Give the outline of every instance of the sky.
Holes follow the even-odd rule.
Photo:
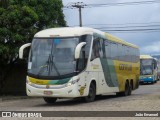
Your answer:
[[[109,33],[115,36],[140,47],[140,53],[143,54],[149,54],[151,55],[156,54],[160,54],[160,4],[160,0],[62,0],[64,6],[68,6],[72,3],[78,2],[82,2],[88,6],[87,7],[82,9],[82,25],[88,27],[97,28],[101,30]],[[78,26],[79,24],[79,14],[78,9],[72,9],[64,8],[63,10],[68,27],[69,26]],[[149,4],[128,5],[118,6],[96,7],[89,7],[88,5],[91,4],[100,4],[117,3],[136,2],[140,2],[142,1],[156,1],[155,3]],[[133,31],[107,31],[110,30],[126,30],[130,29]],[[147,29],[159,29],[157,30],[149,30]],[[137,29],[142,29],[138,31],[137,30]]]

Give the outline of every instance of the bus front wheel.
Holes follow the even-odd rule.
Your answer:
[[[51,104],[51,103],[55,103],[57,99],[58,98],[47,97],[45,97],[43,98],[45,102]]]
[[[92,82],[89,89],[89,92],[88,96],[85,97],[85,101],[88,102],[93,102],[95,100],[96,92],[96,88],[94,84]]]

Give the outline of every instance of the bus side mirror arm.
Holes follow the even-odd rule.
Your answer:
[[[24,49],[32,45],[30,44],[32,43],[29,43],[22,45],[19,50],[19,59],[23,59],[23,53]]]
[[[82,42],[78,44],[75,49],[75,59],[79,59],[80,57],[80,53],[83,46],[86,45],[86,42]]]

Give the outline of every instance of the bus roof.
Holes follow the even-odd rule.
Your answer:
[[[116,42],[129,46],[136,48],[138,48],[138,46],[132,44],[122,40],[116,37],[111,35],[111,34],[106,33],[96,29],[85,27],[64,27],[60,28],[52,28],[43,30],[37,33],[36,33],[34,37],[64,37],[79,36],[89,34],[93,35],[95,33],[100,35],[111,41]]]
[[[91,35],[95,32],[104,36],[104,32],[102,32],[98,30],[90,28],[84,27],[63,27],[61,28],[54,28],[46,29],[41,31],[34,35],[36,36],[33,37],[64,37],[79,36],[88,34],[92,34]]]
[[[135,45],[122,40],[123,39],[120,39],[110,34],[106,33],[105,34],[105,35],[107,38],[109,40],[123,44],[129,46],[136,48],[140,48],[139,47]]]
[[[154,58],[149,55],[140,55],[140,59],[152,59]]]

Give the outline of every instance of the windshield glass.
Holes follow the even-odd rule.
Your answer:
[[[141,75],[149,75],[153,74],[153,60],[151,59],[142,59],[140,60],[141,70]]]
[[[30,55],[28,66],[28,74],[30,74],[40,76],[60,76],[68,74],[74,73],[76,66],[76,62],[74,59],[74,55],[75,49],[79,41],[79,40],[78,36],[77,38],[37,38],[33,39]]]

